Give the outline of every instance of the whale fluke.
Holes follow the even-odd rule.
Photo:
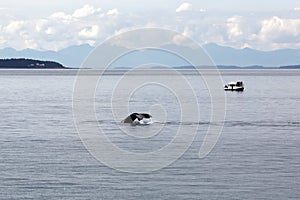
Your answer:
[[[137,125],[138,124],[149,124],[151,121],[152,116],[150,114],[146,113],[133,113],[131,114],[123,120],[123,123],[128,123]]]

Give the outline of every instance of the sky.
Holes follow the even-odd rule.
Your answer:
[[[261,50],[271,50],[287,48],[300,48],[300,0],[274,0],[270,1],[254,0],[249,1],[241,0],[185,0],[171,0],[167,1],[155,0],[76,0],[53,0],[49,1],[31,0],[24,1],[16,0],[0,1],[0,48],[12,47],[19,50],[28,48],[42,50],[59,50],[74,45],[87,44],[96,45],[108,38],[128,30],[147,27],[158,27],[173,30],[191,38],[200,44],[212,43],[237,48],[251,48]]]

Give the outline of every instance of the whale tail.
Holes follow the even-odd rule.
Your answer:
[[[129,123],[135,125],[141,124],[145,124],[150,123],[152,116],[150,114],[144,113],[133,113],[131,114],[122,121],[124,123]]]

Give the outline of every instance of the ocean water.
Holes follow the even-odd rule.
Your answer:
[[[0,70],[0,199],[281,199],[300,199],[300,76],[300,70],[225,70],[221,72],[224,83],[234,80],[243,80],[245,84],[245,92],[226,92],[226,118],[219,124],[210,124],[211,106],[210,94],[202,78],[187,72],[186,78],[192,83],[198,103],[200,118],[198,122],[192,121],[188,118],[181,119],[180,107],[189,102],[183,89],[180,94],[174,94],[166,88],[156,85],[144,86],[130,94],[128,104],[128,112],[139,111],[143,112],[152,111],[154,123],[150,126],[134,127],[122,124],[113,117],[112,104],[118,105],[124,103],[124,99],[116,97],[112,98],[113,84],[119,80],[121,75],[115,74],[106,74],[96,90],[95,105],[96,121],[80,121],[102,128],[111,142],[128,151],[142,153],[150,152],[163,147],[169,143],[175,135],[178,128],[198,124],[198,130],[192,144],[181,157],[171,164],[159,170],[150,173],[134,173],[122,172],[107,166],[90,154],[84,145],[78,134],[73,117],[72,101],[76,72],[60,70]],[[209,125],[218,126],[224,123],[223,131],[216,145],[207,157],[200,159],[198,153]],[[143,138],[143,134],[147,134],[154,130],[158,133],[152,137]],[[183,102],[178,101],[177,95],[185,97]],[[133,134],[128,136],[122,131],[126,131]],[[172,78],[162,74],[163,79]],[[164,117],[158,115],[163,110]],[[120,92],[129,93],[125,89]]]

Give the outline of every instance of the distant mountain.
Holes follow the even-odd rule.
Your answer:
[[[250,69],[280,69],[278,68],[287,69],[297,69],[296,66],[292,66],[276,67],[272,67],[256,66],[248,66],[244,67],[229,65],[217,65],[216,67],[219,69]],[[193,66],[179,66],[173,68],[177,69],[195,69],[195,67]],[[198,69],[212,69],[212,66],[198,66],[197,70]],[[299,68],[300,70],[300,66],[298,66]]]
[[[271,51],[260,51],[248,48],[240,49],[236,49],[229,47],[225,47],[214,44],[208,44],[203,47],[208,53],[217,65],[225,65],[248,66],[255,66],[276,67],[286,65],[294,65],[300,63],[300,49],[286,49]]]
[[[50,60],[58,62],[65,66],[70,67],[80,67],[81,64],[92,50],[93,50],[93,47],[92,47],[87,44],[83,45],[77,46],[72,46],[61,50],[56,52],[57,51],[41,51],[29,49],[26,49],[19,51],[16,50],[11,48],[7,48],[0,50],[0,58],[4,59],[7,58],[24,58],[41,60]]]
[[[300,69],[300,65],[291,65],[289,66],[281,66],[280,69]]]
[[[18,58],[20,59],[0,59],[0,69],[7,69],[5,68],[14,69],[64,69],[66,68],[62,65],[56,62],[50,61],[45,61],[30,59]]]
[[[216,65],[221,66],[221,68],[233,68],[236,66],[246,67],[255,69],[264,67],[274,67],[296,65],[300,63],[300,49],[285,49],[273,51],[260,51],[248,48],[242,49],[233,49],[235,48],[220,46],[212,43],[202,46],[208,53]],[[29,49],[18,51],[11,48],[7,48],[0,50],[0,58],[24,58],[48,60],[52,60],[58,62],[67,67],[80,67],[93,48],[87,44],[69,47],[56,52],[57,51],[40,51]],[[173,56],[167,55],[166,53],[152,52],[148,54],[144,52],[138,52],[131,55],[127,55],[128,57],[121,60],[121,62],[117,62],[117,67],[128,67],[151,62],[152,63],[159,63],[171,66],[184,66],[188,64]]]

